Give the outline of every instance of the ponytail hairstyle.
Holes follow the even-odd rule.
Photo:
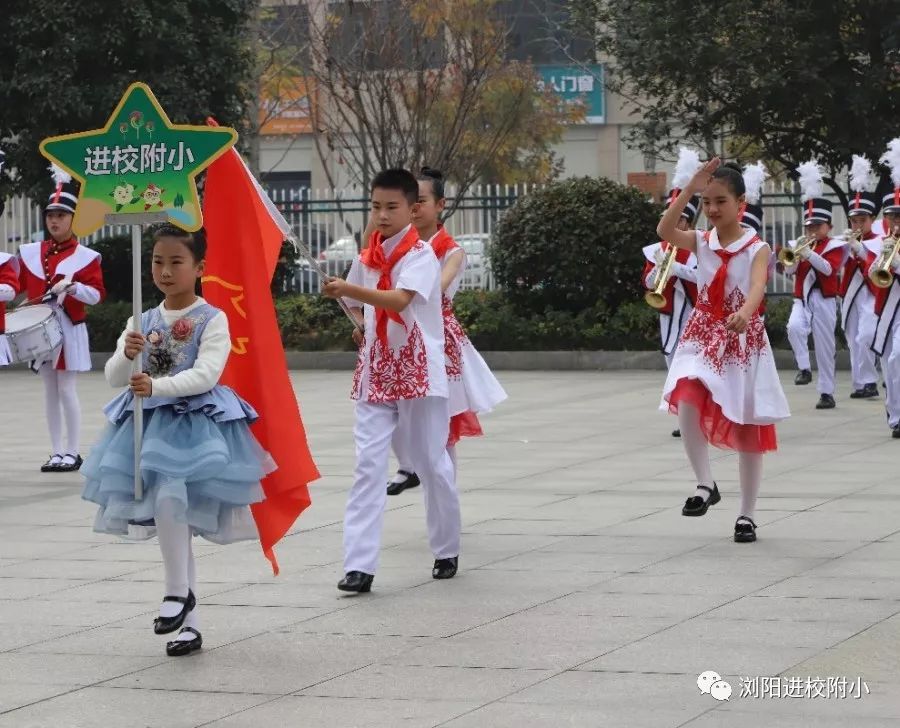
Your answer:
[[[445,183],[443,174],[441,171],[424,166],[416,179],[420,181],[428,181],[432,183],[433,194],[436,200],[444,199],[445,195]]]
[[[726,162],[717,168],[711,178],[722,182],[737,199],[746,194],[746,188],[741,167],[735,162]]]

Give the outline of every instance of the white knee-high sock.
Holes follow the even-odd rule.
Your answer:
[[[66,427],[66,448],[64,452],[73,455],[79,454],[80,442],[81,410],[77,392],[76,383],[77,372],[61,371],[58,374],[58,384],[59,396]]]
[[[683,401],[678,403],[678,419],[682,442],[687,456],[695,473],[698,484],[712,489],[714,484],[711,470],[708,441],[700,426],[700,412],[696,407],[689,403]],[[695,494],[707,501],[711,494],[702,489],[698,488]]]
[[[451,461],[453,468],[453,472],[454,482],[458,481],[457,480],[458,468],[457,461],[456,448],[455,444],[447,447],[447,451]]]
[[[191,542],[189,540],[189,553],[188,572],[189,588],[197,596],[196,562],[193,554]],[[198,617],[198,609],[196,606],[187,616],[184,622],[184,627],[190,627],[200,632],[200,625]],[[179,634],[175,639],[191,640],[195,638],[194,634],[189,632]]]
[[[62,416],[58,383],[58,372],[53,368],[51,363],[46,363],[39,370],[44,385],[45,395],[45,412],[51,443],[52,454],[64,455],[62,431]]]
[[[181,522],[175,518],[175,502],[169,498],[158,501],[155,515],[157,532],[161,553],[163,558],[165,578],[165,595],[187,597],[190,586],[191,540],[190,526],[185,522]],[[160,616],[169,617],[177,615],[182,610],[182,605],[174,602],[162,602]]]
[[[741,501],[739,514],[755,520],[755,511],[757,498],[761,483],[763,457],[761,453],[748,453],[740,452],[739,457],[739,470],[741,497]]]

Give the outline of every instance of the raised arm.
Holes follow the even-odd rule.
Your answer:
[[[696,251],[696,232],[692,230],[684,231],[677,228],[678,221],[691,198],[705,189],[709,182],[713,173],[720,165],[719,157],[714,157],[698,170],[676,199],[668,208],[660,220],[657,229],[657,233],[661,238],[678,247],[692,251]]]

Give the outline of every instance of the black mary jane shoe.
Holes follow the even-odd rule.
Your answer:
[[[458,568],[458,556],[453,558],[436,559],[433,566],[432,575],[433,579],[448,579],[452,578],[457,574]]]
[[[832,395],[828,394],[821,394],[819,400],[815,406],[816,410],[834,409],[836,405],[835,401]]]
[[[41,466],[40,471],[44,473],[51,472],[59,472],[62,465],[61,459],[62,455],[56,454],[58,455],[52,455],[50,459]],[[59,458],[59,461],[55,463],[53,462],[54,458]]]
[[[163,601],[181,603],[183,606],[182,610],[176,615],[172,617],[165,617],[159,616],[154,619],[153,625],[155,634],[159,635],[172,633],[182,627],[184,621],[188,614],[196,605],[196,600],[195,596],[191,590],[189,590],[188,597],[183,597],[168,595],[164,597]]]
[[[338,584],[337,588],[342,591],[360,593],[369,593],[375,576],[358,571],[350,571],[345,576]]]
[[[175,640],[167,642],[166,649],[166,654],[172,657],[185,656],[202,649],[202,636],[200,632],[191,627],[184,627],[179,634],[183,634],[188,631],[196,636],[190,640]]]
[[[682,510],[682,515],[685,516],[697,517],[705,515],[709,507],[718,503],[722,499],[715,482],[712,489],[702,485],[698,485],[697,488],[706,491],[710,493],[709,497],[705,500],[699,496],[693,496],[687,499]]]
[[[679,438],[681,437],[681,433],[680,429],[674,429],[671,434],[673,438]]]
[[[811,370],[807,369],[803,369],[798,372],[795,378],[795,385],[807,385],[811,383],[812,379],[812,375]]]
[[[740,543],[746,543],[757,541],[756,532],[756,525],[754,521],[748,517],[744,516],[739,516],[735,523],[734,532],[734,541]]]
[[[404,490],[416,487],[420,485],[420,479],[416,474],[401,470],[398,470],[398,474],[405,476],[405,480],[398,482],[391,481],[387,484],[387,495],[393,496],[401,494]]]
[[[68,457],[74,459],[74,462],[70,463],[63,461],[60,465],[58,469],[61,472],[72,472],[79,471],[83,463],[83,460],[80,454],[68,454],[62,457]]]

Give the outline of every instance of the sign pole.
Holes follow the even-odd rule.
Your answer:
[[[142,223],[151,224],[165,222],[168,216],[164,213],[133,214],[106,214],[106,224],[127,224],[131,226],[132,238],[132,316],[133,330],[140,330],[143,309],[142,292]],[[135,500],[143,500],[143,489],[141,469],[141,458],[143,427],[143,408],[135,395],[133,411],[134,437],[134,492]],[[143,356],[135,356],[132,366],[132,374],[140,374],[143,369]]]

